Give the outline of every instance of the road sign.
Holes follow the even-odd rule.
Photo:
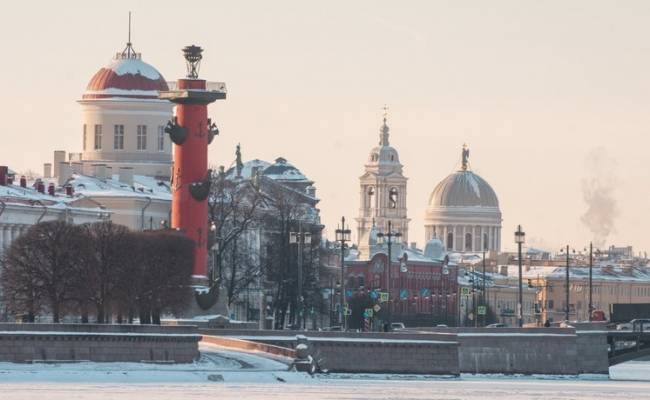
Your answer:
[[[385,292],[381,292],[380,295],[380,302],[388,302],[389,300],[389,293]]]
[[[373,309],[375,313],[376,312],[379,312],[381,309],[382,308],[378,305],[374,305]]]
[[[346,316],[352,315],[352,311],[351,308],[350,308],[346,306],[344,309],[344,315],[348,315]]]
[[[367,310],[366,308],[364,314],[366,318],[372,318],[374,313],[373,309],[372,308],[368,308]]]
[[[461,294],[465,296],[469,296],[470,292],[470,289],[467,287],[462,287],[461,290]]]
[[[478,306],[477,311],[478,315],[486,315],[486,306]]]

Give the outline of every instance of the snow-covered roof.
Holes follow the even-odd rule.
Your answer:
[[[68,183],[72,185],[76,194],[92,197],[131,197],[148,198],[166,201],[171,201],[171,190],[168,182],[159,180],[150,176],[136,175],[133,176],[133,186],[131,186],[119,181],[119,175],[114,175],[109,179],[104,180],[94,177],[78,174],[74,174]]]
[[[140,59],[139,55],[135,56],[126,57],[118,55],[115,59],[110,62],[107,66],[100,69],[91,79],[83,96],[83,100],[95,99],[118,98],[152,99],[158,99],[158,92],[168,90],[168,86],[162,75],[152,66],[144,62]]]
[[[636,281],[646,281],[650,282],[650,270],[646,267],[633,267],[610,264],[603,262],[595,264],[592,270],[592,279],[597,280]],[[538,278],[551,279],[565,279],[566,273],[566,268],[562,266],[534,266],[528,267],[524,266],[522,269],[522,276],[526,279],[534,279]],[[577,266],[571,265],[569,269],[570,279],[588,279],[589,273],[589,266]],[[514,277],[518,276],[518,265],[507,265],[507,272],[509,277]]]

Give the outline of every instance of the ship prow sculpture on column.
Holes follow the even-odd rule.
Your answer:
[[[165,129],[173,143],[173,168],[171,180],[172,196],[171,228],[183,232],[195,242],[194,254],[193,283],[197,286],[207,286],[211,283],[208,279],[207,269],[209,236],[208,221],[208,201],[210,172],[208,168],[208,146],[218,133],[217,127],[208,116],[207,105],[215,101],[226,99],[225,83],[209,82],[198,77],[203,50],[199,46],[191,45],[182,49],[187,68],[187,76],[170,85],[170,90],[160,92],[159,98],[175,103],[175,118],[169,121]],[[215,304],[217,298],[214,287],[208,290],[196,292],[196,299],[199,306],[205,310]]]

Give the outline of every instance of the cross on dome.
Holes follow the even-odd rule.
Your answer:
[[[378,143],[382,146],[388,146],[389,144],[389,128],[387,124],[387,118],[388,108],[385,104],[383,107],[383,124],[380,130],[380,143]]]

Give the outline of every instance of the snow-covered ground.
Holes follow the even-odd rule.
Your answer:
[[[267,358],[260,353],[233,351],[217,346],[201,344],[202,359],[194,364],[172,365],[125,363],[22,364],[0,363],[0,400],[135,399],[240,399],[244,400],[269,399],[378,399],[478,399],[483,400],[546,399],[650,399],[650,361],[627,363],[612,368],[612,376],[622,379],[645,377],[645,382],[628,380],[616,381],[601,375],[590,375],[578,377],[540,376],[526,376],[464,375],[459,378],[409,375],[337,374],[312,376],[288,371],[287,363]]]

